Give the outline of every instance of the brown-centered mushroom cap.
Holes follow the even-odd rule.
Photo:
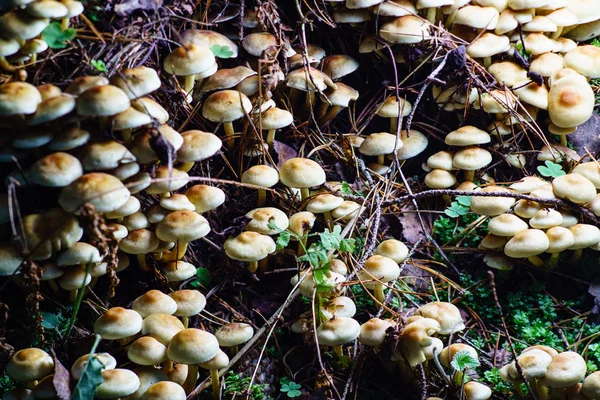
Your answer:
[[[213,67],[216,63],[215,57],[210,48],[193,44],[189,44],[178,48],[171,52],[164,60],[163,67],[167,73],[179,76],[186,76],[199,74]]]
[[[279,178],[284,185],[294,188],[309,188],[314,186],[318,186],[324,183],[326,178],[324,170],[319,164],[312,160],[304,158],[292,158],[285,161],[281,167],[279,173]]]
[[[271,237],[256,232],[246,231],[235,237],[231,237],[225,241],[223,247],[228,257],[238,261],[253,262],[258,261],[268,256],[268,254],[273,253],[276,249],[275,243]]]

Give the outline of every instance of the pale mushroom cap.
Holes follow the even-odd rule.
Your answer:
[[[420,317],[411,321],[407,321],[407,324],[401,332],[396,349],[394,349],[394,353],[398,358],[405,359],[410,366],[415,366],[427,360],[424,352],[424,348],[433,344],[433,338],[430,336],[439,331],[440,327],[438,322],[432,319]],[[439,360],[443,363],[445,361]]]
[[[488,254],[484,256],[484,262],[488,267],[500,270],[513,270],[513,262],[509,259],[505,257],[492,254]]]
[[[388,16],[399,17],[411,14],[417,14],[416,8],[414,4],[408,0],[393,0],[389,1],[386,1],[373,8],[373,14],[381,16]],[[378,46],[379,44],[373,40]],[[364,52],[359,50],[362,54]]]
[[[463,170],[478,170],[490,164],[492,160],[492,156],[490,152],[484,149],[474,146],[470,147],[466,147],[461,149],[454,154],[453,161],[453,165],[457,168]]]
[[[42,186],[57,187],[63,187],[68,185],[78,178],[83,175],[83,170],[79,159],[67,153],[60,152],[50,154],[38,160],[29,170],[27,176],[32,182]]]
[[[196,213],[202,213],[210,211],[217,208],[225,202],[225,193],[220,188],[206,185],[194,185],[187,190],[185,194],[194,205]]]
[[[338,54],[332,55],[326,57],[322,60],[323,72],[330,76],[334,80],[338,79],[351,73],[357,70],[359,66],[358,61],[351,57],[343,54]],[[377,0],[378,2],[382,1]]]
[[[142,330],[142,334],[151,336],[155,338],[167,346],[171,340],[176,334],[184,329],[183,323],[175,316],[167,314],[153,314],[143,319]]]
[[[180,282],[188,279],[192,277],[196,274],[196,267],[192,264],[186,262],[184,261],[179,260],[175,261],[171,261],[161,269],[166,278],[171,282]]]
[[[155,101],[147,97],[141,97],[131,102],[131,107],[135,109],[140,112],[147,114],[156,120],[160,124],[164,124],[169,120],[169,115],[167,111],[159,104]]]
[[[116,210],[105,214],[105,218],[111,219],[122,218],[133,214],[141,210],[141,204],[139,200],[134,196],[130,196],[126,203],[122,206]]]
[[[548,52],[550,53],[545,53],[535,58],[532,62],[530,66],[530,70],[535,72],[539,74],[544,77],[549,77],[563,68],[563,59],[559,54]]]
[[[379,32],[379,36],[385,40],[391,43],[411,44],[421,42],[430,38],[429,29],[429,25],[422,19],[413,15],[406,15],[385,23],[381,25]]]
[[[589,161],[591,162],[586,162],[578,164],[573,170],[572,172],[577,173],[583,176],[592,182],[597,189],[600,189],[600,167],[596,161]]]
[[[112,85],[118,87],[126,93],[131,100],[144,96],[160,88],[161,82],[157,72],[153,69],[142,66],[126,69],[112,77],[110,81]]]
[[[167,215],[156,227],[156,234],[158,238],[165,241],[182,242],[190,242],[201,238],[207,235],[210,231],[210,226],[207,220],[197,213],[192,211],[183,210],[173,212]]]
[[[33,114],[36,112],[38,104],[42,102],[42,99],[40,94],[36,87],[28,83],[22,82],[13,82],[1,85],[0,86],[0,116],[7,116],[19,114]]]
[[[181,331],[174,336],[171,340],[168,347],[168,357],[173,361],[190,365],[202,363],[206,362],[216,356],[219,350],[219,343],[216,337],[210,333],[199,329],[189,328]]]
[[[78,96],[76,101],[77,111],[78,115],[94,117],[112,116],[127,110],[130,105],[130,100],[126,93],[118,87],[110,85],[104,85],[102,86],[96,86],[86,90]]]
[[[317,214],[324,213],[332,210],[338,207],[343,203],[344,199],[340,197],[327,193],[319,194],[312,198],[310,202],[306,206],[307,211]]]
[[[87,243],[81,242],[77,242],[58,256],[56,263],[60,266],[69,266],[82,264],[95,263],[101,262],[103,258],[100,254],[97,248]]]
[[[391,322],[377,318],[372,318],[363,324],[360,328],[360,334],[357,340],[361,343],[370,346],[380,346],[384,342],[386,335],[386,330],[389,328],[394,326]]]
[[[323,323],[317,328],[317,337],[320,345],[324,345],[333,346],[342,345],[356,339],[360,333],[360,324],[354,319],[347,317],[336,317]]]
[[[177,309],[175,313],[176,316],[181,316],[190,317],[199,314],[203,310],[206,305],[206,299],[204,295],[197,290],[189,290],[186,289],[173,292],[169,296],[174,299],[177,304]]]
[[[306,68],[299,68],[288,73],[285,80],[287,86],[296,89],[306,92],[315,92],[319,90],[324,90],[328,87],[337,88],[337,86],[329,76],[323,72],[311,67]]]
[[[89,173],[83,175],[62,190],[59,197],[59,202],[65,211],[72,212],[76,212],[84,203],[89,202],[94,206],[96,212],[103,213],[113,211],[124,205],[131,194],[119,179],[111,175],[104,173]]]
[[[279,41],[276,36],[270,33],[266,32],[259,32],[257,33],[252,33],[244,37],[242,44],[243,48],[251,55],[255,57],[260,57],[263,51],[272,46],[277,46]]]
[[[25,382],[39,380],[53,372],[54,368],[54,362],[51,356],[43,350],[38,348],[28,348],[17,351],[11,358],[6,366],[6,374],[12,379],[16,381]]]
[[[263,130],[267,130],[278,129],[283,128],[290,125],[293,121],[293,115],[289,111],[281,109],[277,107],[272,107],[267,110],[261,114],[261,126]]]
[[[583,379],[587,370],[587,366],[585,360],[577,353],[570,351],[560,353],[553,357],[545,375],[541,380],[541,384],[550,388],[563,388],[574,385]]]
[[[210,91],[227,89],[231,88],[241,83],[245,79],[251,76],[255,76],[257,73],[248,67],[242,66],[238,66],[230,69],[221,69],[219,70],[204,81],[201,88],[202,92],[210,92]]]
[[[111,369],[102,371],[103,382],[97,387],[96,398],[101,399],[114,399],[127,396],[135,392],[140,387],[140,380],[134,372],[127,369]]]
[[[155,177],[158,181],[152,182],[146,189],[147,194],[161,194],[172,191],[178,190],[187,184],[189,180],[189,175],[185,172],[175,168],[171,169],[167,166],[162,166],[157,168]]]
[[[183,210],[194,211],[195,207],[193,203],[183,194],[173,194],[168,197],[161,198],[160,203],[159,201],[160,206],[166,210],[175,211],[179,211]]]
[[[457,181],[456,177],[450,172],[446,170],[440,169],[434,169],[426,175],[424,181],[425,185],[430,188],[437,189],[444,189],[449,188],[455,185]]]
[[[285,213],[278,208],[270,207],[264,207],[262,208],[258,208],[251,211],[246,214],[246,216],[252,219],[246,226],[245,230],[256,232],[265,235],[273,235],[278,234],[288,228],[289,224],[289,220]],[[272,223],[276,228],[268,227]]]
[[[152,123],[152,118],[146,113],[142,111],[138,110],[131,105],[128,109],[114,116],[112,120],[112,129],[116,131],[122,131],[128,129],[132,129],[139,128]]]
[[[168,381],[161,381],[163,382],[158,382],[150,386],[142,395],[138,400],[161,400],[165,399],[174,400],[186,400],[186,395],[185,391],[182,386],[174,382]]]
[[[468,345],[460,343],[453,343],[443,349],[439,356],[440,363],[445,367],[449,368],[452,361],[457,353],[461,351],[467,351],[471,356],[473,358],[477,360],[479,359],[477,352],[474,348]]]
[[[72,376],[74,380],[79,380],[87,363],[89,358],[89,354],[84,354],[75,361],[72,366],[70,371]],[[115,358],[109,353],[97,353],[93,356],[104,365],[104,369],[112,369],[116,368],[117,362]]]
[[[583,204],[593,200],[596,196],[596,189],[593,183],[582,175],[575,173],[570,173],[556,178],[552,181],[552,185],[555,195],[560,198],[565,198],[577,204]]]
[[[139,333],[142,328],[142,324],[143,320],[140,314],[133,310],[129,310],[121,307],[114,307],[109,309],[100,317],[96,321],[94,325],[94,332],[101,335],[103,339],[110,340],[115,340],[125,338]]]
[[[432,302],[420,307],[415,313],[425,318],[430,318],[436,320],[440,325],[440,329],[438,333],[441,335],[449,335],[449,334],[461,331],[465,328],[459,309],[451,303],[443,302]]]
[[[30,15],[24,11],[10,11],[0,17],[0,31],[3,37],[25,40],[32,39],[38,36],[49,24],[49,18],[37,18]]]
[[[396,153],[399,160],[406,160],[414,157],[422,152],[426,149],[428,144],[428,140],[426,136],[417,130],[411,129],[409,135],[409,131],[404,130],[401,131],[400,138],[403,144],[402,147],[397,150]]]
[[[341,82],[336,82],[336,88],[327,88],[324,93],[327,98],[332,105],[339,107],[348,107],[350,102],[357,100],[359,96],[359,92],[353,88]],[[326,100],[322,97],[321,95],[322,100]]]
[[[427,160],[427,166],[433,169],[440,169],[448,171],[455,169],[452,162],[453,158],[453,153],[446,151],[440,151],[430,156]]]
[[[190,130],[182,133],[183,143],[177,154],[177,161],[186,162],[195,162],[203,160],[216,154],[220,149],[222,145],[222,141],[215,135],[211,133],[198,130]]]
[[[534,106],[540,109],[546,110],[548,107],[548,97],[549,95],[548,90],[545,85],[538,85],[537,83],[527,80],[525,81],[517,82],[514,86],[514,92],[518,97],[521,102],[529,104]]]
[[[178,76],[186,76],[199,74],[211,68],[216,62],[214,55],[210,49],[210,48],[193,44],[182,46],[172,51],[164,60],[163,67],[166,72]]]
[[[510,189],[516,191],[514,192],[520,193],[527,194],[542,187],[548,183],[542,179],[534,176],[525,177],[519,181],[514,183],[509,186]]]
[[[86,146],[81,157],[81,162],[85,171],[99,171],[117,168],[120,164],[125,163],[135,162],[136,160],[135,156],[125,146],[118,142],[112,140],[93,143]]]
[[[312,212],[308,211],[303,211],[293,214],[289,219],[289,225],[288,229],[292,232],[299,236],[304,236],[307,232],[311,230],[316,220],[316,216]],[[292,240],[296,240],[293,237]]]
[[[397,263],[392,259],[379,255],[375,255],[368,258],[365,263],[363,268],[358,273],[359,279],[364,280],[364,283],[367,288],[372,288],[382,283],[379,282],[387,283],[393,281],[399,277],[400,269]]]
[[[559,226],[562,224],[563,220],[562,214],[555,210],[546,208],[539,211],[530,219],[529,224],[532,228],[541,229],[547,229],[555,226]]]
[[[187,45],[192,44],[210,49],[213,45],[226,46],[233,53],[229,58],[234,58],[238,56],[238,49],[237,45],[224,35],[218,32],[209,30],[187,29],[179,34],[179,40],[182,45]]]
[[[354,218],[361,209],[361,205],[353,201],[345,200],[340,206],[331,211],[331,215],[336,219],[340,219],[347,222]]]
[[[92,278],[90,274],[86,272],[85,268],[81,266],[71,266],[66,268],[64,273],[58,280],[58,284],[62,289],[71,291],[73,290],[77,290],[89,284]]]
[[[210,360],[204,363],[198,364],[201,368],[209,370],[218,370],[226,367],[229,363],[229,358],[225,352],[219,350],[216,356]]]
[[[372,133],[364,140],[360,146],[359,151],[363,154],[369,156],[375,156],[389,154],[393,153],[396,148],[396,141],[398,142],[398,149],[402,146],[401,140],[396,140],[396,134],[392,134],[385,132],[381,132],[379,133]]]
[[[276,249],[275,243],[271,237],[256,232],[246,231],[235,237],[231,237],[224,242],[224,249],[228,257],[238,261],[253,262],[258,261],[268,256],[268,254],[273,253]]]
[[[319,164],[312,160],[304,158],[292,158],[285,161],[281,167],[279,173],[279,178],[284,185],[293,188],[307,188],[320,185],[324,183],[326,179],[324,170]]]
[[[324,308],[322,309],[323,315],[326,319],[330,319],[336,317],[353,317],[356,313],[357,310],[354,302],[351,298],[344,296],[337,296],[330,300]]]
[[[580,249],[590,247],[595,245],[600,242],[600,229],[594,225],[586,224],[576,224],[569,228],[574,237],[574,243],[569,249]]]
[[[56,151],[64,151],[73,149],[83,145],[89,141],[90,137],[90,133],[84,130],[80,129],[76,127],[67,127],[56,134],[55,134],[51,142],[47,146],[49,150]]]
[[[279,174],[276,169],[266,165],[256,165],[246,170],[242,175],[241,182],[267,188],[271,187],[277,184],[279,180]]]
[[[560,226],[556,226],[551,228],[546,231],[546,235],[549,241],[549,246],[547,250],[548,253],[559,253],[568,249],[575,244],[575,239],[573,234],[569,229]]]
[[[396,118],[400,115],[404,117],[409,115],[412,109],[411,103],[406,100],[402,98],[397,99],[394,95],[388,97],[385,101],[378,106],[377,111],[377,115],[386,118]]]
[[[156,250],[159,244],[159,240],[156,236],[154,232],[147,229],[138,229],[128,232],[126,237],[119,242],[119,249],[128,254],[147,254]]]
[[[458,10],[455,17],[454,23],[467,26],[478,29],[486,29],[491,30],[495,29],[498,22],[499,16],[498,10],[492,7],[482,7],[474,5],[466,5]]]
[[[150,336],[144,336],[134,341],[128,348],[127,353],[128,358],[133,362],[140,365],[153,365],[163,363],[167,358],[167,347],[156,339]]]
[[[515,199],[508,197],[481,197],[473,196],[470,207],[472,211],[480,215],[485,215],[494,216],[502,214],[508,211],[515,203]],[[510,190],[497,186],[488,186],[481,190],[482,193],[486,193],[501,192],[510,193]]]
[[[375,251],[375,255],[380,255],[391,259],[399,264],[405,261],[408,255],[409,251],[406,245],[402,242],[396,239],[387,239],[380,243],[377,247]]]
[[[144,294],[136,298],[133,302],[132,309],[136,311],[144,318],[149,315],[158,313],[165,314],[174,314],[177,309],[177,303],[172,298],[158,290],[149,290]]]
[[[546,251],[549,246],[549,240],[545,233],[541,230],[535,229],[528,229],[518,233],[508,241],[504,248],[504,253],[508,256],[514,258],[526,258],[540,254]]]
[[[583,384],[581,390],[584,395],[591,399],[600,397],[600,372],[594,372],[589,375],[584,379]]]
[[[527,223],[517,216],[513,214],[503,214],[496,216],[489,221],[488,228],[489,232],[497,236],[507,237],[511,237],[515,235],[519,232],[528,229]]]
[[[496,79],[500,83],[504,83],[508,87],[512,87],[516,82],[521,81],[527,79],[527,71],[514,62],[506,61],[502,61],[500,62],[496,62],[491,65],[488,70]]]
[[[487,249],[495,250],[500,249],[505,245],[508,240],[507,237],[499,236],[490,233],[484,237],[481,242],[479,246],[480,248]]]
[[[600,49],[593,45],[581,45],[565,54],[564,65],[566,68],[570,68],[587,77],[592,78],[600,77]]]
[[[231,122],[243,117],[252,109],[252,105],[247,96],[242,93],[235,90],[222,90],[217,92],[213,93],[204,100],[204,104],[202,110],[202,115],[207,119],[213,122]]]
[[[216,330],[214,334],[218,341],[220,346],[225,347],[231,347],[240,345],[245,343],[249,341],[254,335],[254,330],[251,325],[244,323],[239,323],[235,322],[223,326]]]
[[[553,83],[550,89],[548,97],[548,110],[552,123],[557,126],[563,128],[568,128],[575,127],[583,123],[589,119],[593,113],[594,101],[594,95],[592,90],[588,83],[576,78],[569,77],[565,77]]]
[[[492,390],[487,386],[478,382],[472,381],[468,381],[464,386],[465,400],[485,400],[489,399],[492,395]]]
[[[510,47],[510,42],[508,37],[504,36],[499,36],[489,32],[484,34],[472,42],[467,48],[468,55],[474,58],[480,58],[489,57],[507,51]]]
[[[67,94],[63,94],[43,101],[38,105],[35,113],[27,120],[27,124],[31,126],[35,126],[56,120],[69,114],[75,109],[76,105],[75,97]]]
[[[531,349],[531,350],[523,353],[517,358],[526,380],[530,381],[541,378],[546,374],[548,368],[552,361],[553,357],[546,352],[540,349]],[[511,363],[508,371],[513,379],[518,379],[520,376],[518,371],[514,362]]]

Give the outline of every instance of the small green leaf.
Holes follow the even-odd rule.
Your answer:
[[[323,248],[327,251],[334,249],[339,249],[340,245],[341,227],[340,225],[335,225],[334,230],[331,232],[326,230],[326,231],[319,233],[319,234]]]
[[[63,31],[60,22],[52,22],[43,30],[41,34],[43,40],[47,43],[50,48],[57,49],[61,49],[67,47],[67,42],[75,38],[76,34],[75,29],[69,28]]]
[[[227,46],[213,45],[210,49],[213,53],[215,57],[222,58],[230,58],[233,56],[234,52]]]
[[[281,232],[276,240],[276,246],[277,250],[281,250],[285,248],[289,244],[291,237],[290,233],[288,231],[284,231],[282,232]]]
[[[446,215],[452,218],[457,218],[461,215],[459,214],[453,210],[449,208],[444,211],[444,212]]]
[[[356,241],[353,237],[348,239],[342,239],[340,242],[339,251],[342,252],[353,252],[356,248]]]
[[[600,47],[600,40],[598,38],[594,38],[591,42],[591,45],[598,47]]]
[[[102,371],[106,366],[96,357],[95,352],[96,348],[101,338],[100,335],[96,335],[96,340],[89,354],[89,358],[84,368],[81,376],[75,388],[71,397],[71,400],[84,400],[93,399],[96,393],[98,387],[103,381]]]
[[[452,218],[457,218],[464,215],[468,214],[469,210],[468,206],[461,204],[457,201],[455,201],[451,203],[451,205],[443,212],[447,215]],[[463,202],[466,202],[466,200],[462,199]],[[467,196],[460,196],[463,197],[469,197]],[[470,201],[469,199],[469,203],[470,205]]]
[[[475,358],[466,350],[463,350],[456,353],[451,361],[451,365],[454,370],[462,372],[467,369],[472,369],[480,365],[479,361]]]
[[[100,72],[104,73],[108,72],[105,64],[104,61],[100,60],[93,60],[93,58],[90,62],[95,69]]]
[[[196,273],[197,278],[194,280],[190,282],[190,285],[197,288],[201,286],[207,287],[211,284],[213,279],[212,276],[208,270],[209,269],[203,268],[197,268]]]
[[[565,171],[562,170],[562,166],[551,161],[546,160],[548,161],[545,161],[545,166],[538,166],[537,169],[543,177],[551,177],[556,178],[562,176],[566,174]]]
[[[458,196],[457,195],[456,200],[459,204],[464,206],[466,207],[470,207],[472,196]]]

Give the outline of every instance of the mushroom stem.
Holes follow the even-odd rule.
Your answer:
[[[492,63],[492,58],[490,57],[485,57],[484,56],[483,61],[484,66],[486,69],[490,67]]]
[[[144,272],[149,272],[150,270],[146,260],[146,255],[144,254],[137,254],[136,257],[138,264],[139,268]]]
[[[310,197],[310,193],[308,188],[300,188],[301,194],[301,200],[302,202],[306,200],[306,199]]]
[[[382,154],[377,156],[377,160],[378,164],[383,165],[385,165],[385,155]]]
[[[315,103],[316,95],[315,97],[315,92],[309,91],[307,91],[305,95],[305,103],[303,109],[306,114],[307,118],[310,114],[310,110],[311,111]]]
[[[257,203],[257,207],[262,207],[264,204],[266,200],[266,190],[262,189],[259,189],[258,192]]]
[[[258,263],[257,261],[253,261],[249,263],[248,267],[248,271],[251,273],[255,273],[257,271],[258,267]]]
[[[578,262],[581,258],[583,253],[583,249],[575,249],[574,252],[572,260],[573,263]]]
[[[329,103],[326,101],[321,101],[317,109],[316,115],[319,121],[320,123],[326,114],[329,108]]]
[[[30,64],[35,64],[37,61],[37,53],[33,53],[30,60]]]
[[[195,163],[193,162],[184,162],[177,168],[182,171],[187,172],[193,167]]]
[[[333,231],[334,226],[334,221],[333,219],[330,211],[325,211],[324,214],[325,220],[328,227],[330,231]]]
[[[543,385],[538,381],[537,383],[538,397],[539,400],[547,400],[548,398],[548,387],[547,387]]]
[[[232,350],[231,349],[232,355],[233,355],[237,354],[239,350],[239,345],[236,345],[231,348]]]
[[[519,398],[524,399],[524,397],[525,397],[520,383],[516,383],[512,385],[515,393]],[[546,400],[544,399],[538,399],[541,400]]]
[[[395,135],[397,131],[398,123],[398,119],[397,117],[394,117],[390,118],[390,133]]]
[[[299,95],[300,97],[301,92],[300,90],[293,88],[291,88],[289,94],[288,98],[289,98],[291,108],[293,108],[298,99]]]
[[[38,382],[38,380],[32,380],[34,381],[30,381],[27,383],[27,387],[31,390],[32,390],[37,386]]]
[[[164,252],[161,261],[166,262],[181,260],[185,254],[187,250],[187,247],[188,243],[186,242],[180,242],[178,241],[175,248],[172,250]]]
[[[536,256],[527,257],[529,258],[527,259],[533,264],[538,267],[542,267],[544,266],[544,262],[543,261],[540,257]]]
[[[70,24],[70,20],[69,17],[63,17],[61,20],[61,27],[62,31],[64,31],[68,29]]]
[[[93,289],[97,283],[99,277],[92,277],[92,278],[88,286],[91,289]]]
[[[559,258],[560,253],[552,253],[550,258],[547,260],[546,265],[548,268],[552,269],[556,268],[558,264]]]
[[[382,284],[379,283],[378,282],[374,288],[374,294],[376,299],[382,304],[384,303],[385,299],[384,289]]]
[[[187,316],[183,316],[182,318],[182,322],[184,326],[185,330],[186,329],[189,327],[189,318]]]
[[[560,135],[560,144],[563,146],[567,147],[568,145],[567,136],[565,135]]]
[[[173,361],[168,359],[167,360],[163,362],[162,367],[163,372],[166,374],[172,370],[173,370]]]
[[[186,94],[188,94],[192,92],[195,84],[195,75],[187,75],[189,76],[185,76],[184,86],[184,90]]]
[[[448,195],[444,195],[442,196],[444,201],[444,202],[446,205],[450,205],[452,201],[451,197]]]
[[[343,356],[343,352],[342,345],[335,345],[337,346],[333,346],[333,350],[338,357],[338,358],[342,358]]]
[[[552,34],[551,38],[555,40],[559,38],[561,35],[563,31],[563,27],[559,27],[561,26],[557,27],[557,31]]]
[[[474,181],[475,171],[473,170],[465,170],[464,173],[465,177],[465,181],[469,181],[472,182]]]
[[[213,392],[213,399],[218,400],[220,397],[220,393],[221,389],[220,380],[218,372],[218,370],[211,369],[210,371],[211,377],[211,381]]]
[[[267,144],[271,147],[274,140],[276,131],[275,129],[269,129],[268,131],[267,140]]]
[[[128,146],[131,144],[132,140],[132,129],[125,129],[123,130],[122,131],[122,135],[123,141],[126,146]]]
[[[5,57],[0,57],[0,68],[1,68],[8,72],[13,72],[17,69],[10,64],[10,62],[9,64]]]
[[[268,256],[259,261],[258,271],[260,276],[263,276],[268,269]]]
[[[231,150],[233,148],[235,139],[234,138],[235,133],[234,130],[233,123],[231,122],[225,122],[223,123],[226,136],[225,138],[226,140],[226,144],[227,148]]]
[[[437,8],[435,7],[431,7],[427,9],[427,20],[433,24],[434,22],[435,24],[436,18]]]
[[[334,105],[334,106],[328,108],[327,112],[322,117],[319,121],[321,125],[322,125],[331,121],[332,120],[339,114],[343,107]]]
[[[198,372],[198,366],[196,365],[188,365],[188,374],[185,381],[182,386],[184,389],[186,394],[187,394],[191,393],[194,389],[196,385]]]
[[[54,279],[50,279],[52,280],[48,280],[48,284],[54,294],[58,294],[59,292],[59,288]]]
[[[449,30],[452,26],[453,24],[458,11],[458,9],[448,15],[444,24],[445,28]]]
[[[455,371],[454,375],[453,376],[453,380],[456,386],[461,387],[464,379],[464,372],[460,371]]]
[[[74,289],[76,290],[72,290],[69,292],[69,296],[68,301],[71,303],[75,303],[76,299],[77,301],[78,294],[79,292],[83,292],[79,289]]]

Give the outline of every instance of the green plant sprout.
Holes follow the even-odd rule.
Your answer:
[[[96,349],[101,339],[100,335],[96,335],[94,343],[89,354],[88,362],[86,363],[81,376],[72,394],[71,400],[86,400],[94,398],[98,387],[103,381],[102,370],[106,367],[98,358],[95,354]]]
[[[464,215],[468,214],[471,202],[472,196],[457,196],[455,201],[454,201],[445,209],[444,213],[448,216],[452,218],[457,218]]]
[[[464,372],[468,369],[474,369],[480,365],[479,361],[475,358],[466,350],[461,350],[455,354],[450,364],[454,372],[454,381],[457,386],[462,386],[465,378]]]
[[[230,58],[232,57],[234,53],[228,46],[214,45],[210,48],[215,57],[220,58]]]
[[[538,166],[537,169],[540,174],[545,177],[549,177],[556,178],[562,176],[566,174],[564,170],[563,172],[562,166],[551,161],[547,160],[546,162],[545,160],[545,166]]]
[[[103,73],[107,73],[108,71],[106,67],[106,64],[101,60],[96,60],[92,59],[90,62],[93,67],[99,72]]]
[[[280,390],[281,392],[286,394],[288,398],[294,398],[298,397],[302,395],[301,389],[301,385],[292,381],[288,378],[284,377],[280,379],[280,383],[281,387]]]
[[[59,22],[52,22],[43,30],[41,34],[43,40],[47,43],[50,48],[55,49],[61,49],[66,48],[68,42],[72,40],[76,37],[76,30],[72,28],[68,28],[63,30]]]

